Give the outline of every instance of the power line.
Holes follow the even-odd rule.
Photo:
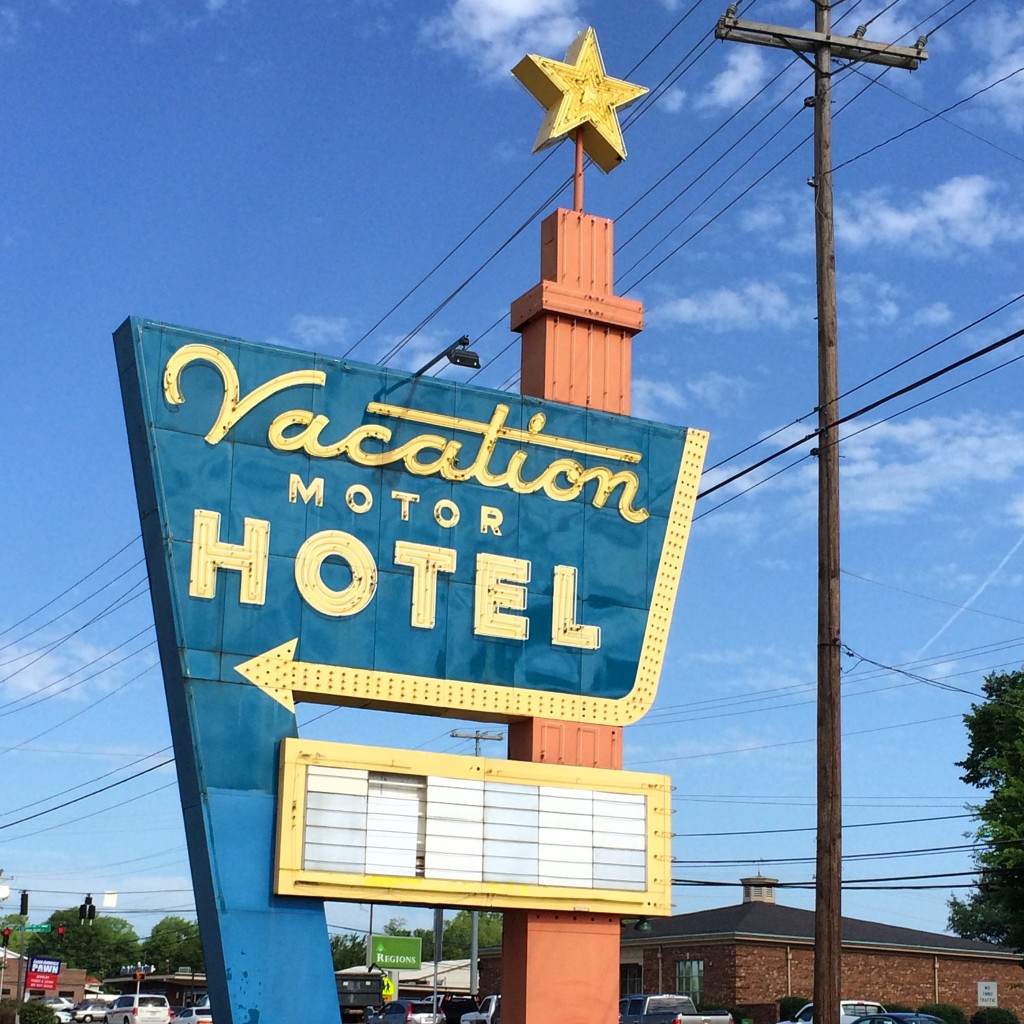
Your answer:
[[[841,567],[840,572],[851,578],[899,593],[925,600],[958,610],[1017,624],[1024,624],[1024,620],[1014,618],[976,608],[972,606],[959,604],[890,584],[885,583],[853,572]]]
[[[763,829],[694,833],[674,832],[674,836],[680,838],[719,838],[739,836],[786,834],[808,832],[817,832],[816,826],[775,829]],[[844,822],[842,826],[843,830],[858,828],[879,827],[893,825],[900,825],[960,819],[973,818],[972,814],[964,813],[959,814],[924,817],[852,824]]]
[[[175,762],[172,757],[117,781],[61,803],[10,822],[0,824],[0,831],[5,830],[76,804],[92,797],[116,788]]]
[[[838,426],[863,416],[886,403],[911,392],[1020,338],[1024,335],[1024,328],[1010,334],[943,367],[852,412],[839,417],[830,426]],[[744,469],[698,493],[698,499],[703,498],[814,439],[819,433],[815,430]]]
[[[842,862],[850,862],[874,860],[900,859],[911,856],[928,856],[970,852],[997,846],[1020,845],[1024,839],[1017,839],[985,844],[981,843],[959,844],[949,846],[870,853],[842,854]],[[791,864],[814,863],[816,858],[812,856],[798,857],[778,857],[763,856],[752,858],[713,859],[691,860],[679,858],[672,858],[672,864],[690,867],[741,866],[769,861],[773,864]]]
[[[26,622],[67,595],[106,566],[139,540],[142,535],[136,534],[131,540],[109,556],[97,566],[61,592],[17,621],[0,630],[0,637]]]
[[[979,89],[970,95],[957,101],[940,111],[897,133],[854,156],[834,166],[832,170],[832,174],[847,167],[861,159],[906,136],[957,108],[1011,79],[1024,71],[1024,65],[997,80]]]

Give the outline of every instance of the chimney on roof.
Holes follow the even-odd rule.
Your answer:
[[[769,878],[758,874],[757,876],[740,879],[743,889],[743,903],[776,903],[776,886],[779,879]]]

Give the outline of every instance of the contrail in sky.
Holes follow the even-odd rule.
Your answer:
[[[919,651],[917,656],[921,657],[947,630],[984,592],[995,579],[1024,542],[1024,535],[1022,535],[996,567],[967,600],[962,607],[957,609],[953,614],[925,644]]]

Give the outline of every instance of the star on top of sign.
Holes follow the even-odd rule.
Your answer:
[[[579,128],[583,149],[606,174],[625,159],[626,152],[617,112],[648,92],[648,88],[611,77],[606,74],[595,31],[591,26],[580,33],[567,52],[565,62],[531,54],[522,59],[512,72],[547,111],[544,121],[533,148],[534,152],[555,144]]]

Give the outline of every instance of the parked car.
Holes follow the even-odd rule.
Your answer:
[[[946,1024],[939,1018],[928,1014],[909,1012],[887,1012],[878,1014],[870,1014],[858,1018],[851,1024]]]
[[[107,1009],[105,1020],[106,1024],[167,1024],[171,1020],[169,1003],[165,996],[156,994],[142,993],[119,996]]]
[[[461,1019],[461,1024],[500,1024],[500,995],[493,994],[485,997],[477,1010],[463,1015]]]
[[[860,1000],[840,1000],[840,1016],[838,1024],[852,1024],[859,1016],[872,1016],[886,1013],[885,1009],[879,1002]],[[794,1024],[813,1024],[814,1019],[813,1008],[813,1003],[808,1003],[789,1019]],[[779,1024],[789,1024],[789,1022],[779,1022]]]
[[[101,1001],[86,1001],[77,1004],[73,1012],[73,1020],[82,1024],[92,1024],[92,1022],[105,1022],[108,1003]]]
[[[630,996],[624,1007],[620,1002],[620,1021],[624,1024],[734,1024],[731,1012],[724,1010],[698,1011],[689,996],[677,994],[641,994]]]
[[[460,1024],[464,1015],[477,1010],[478,1006],[477,1001],[466,995],[451,993],[438,994],[437,1001],[437,1007],[440,1011],[446,1024]]]
[[[213,1019],[212,1012],[207,1006],[206,1008],[195,1006],[193,1007],[183,1008],[180,1013],[175,1013],[173,1020],[175,1024],[181,1021],[188,1022],[188,1024],[213,1024]]]
[[[419,1000],[399,999],[384,1004],[378,1013],[366,1019],[373,1024],[445,1024],[445,1019],[443,1014],[435,1010],[430,1000]]]

